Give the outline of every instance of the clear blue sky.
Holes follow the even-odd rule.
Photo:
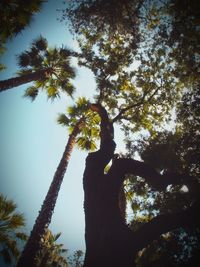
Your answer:
[[[0,123],[1,127],[0,134],[0,192],[12,199],[17,203],[19,212],[23,213],[26,219],[26,231],[30,232],[53,177],[55,171],[63,153],[68,137],[67,129],[60,126],[56,123],[57,114],[65,111],[67,106],[73,101],[64,95],[60,99],[56,100],[52,103],[48,101],[45,94],[41,93],[33,103],[22,97],[26,86],[21,86],[1,93],[0,98]],[[64,245],[71,252],[78,249],[84,250],[85,246],[84,241],[84,221],[83,200],[82,179],[84,168],[86,153],[79,151],[75,149],[72,156],[58,199],[50,228],[54,233],[63,232],[60,240]],[[0,80],[6,79],[14,76],[17,70],[16,61],[16,55],[28,48],[32,40],[41,34],[47,39],[50,45],[59,47],[63,44],[71,48],[76,49],[76,43],[69,33],[65,24],[58,21],[59,13],[55,10],[63,7],[62,0],[57,1],[51,0],[44,4],[41,12],[35,15],[31,25],[26,28],[23,32],[7,44],[7,51],[3,56],[1,62],[6,64],[7,70],[0,73]],[[95,83],[92,74],[87,70],[83,68],[77,70],[77,77],[74,83],[77,89],[77,95],[89,97],[92,101],[92,93],[94,93]]]

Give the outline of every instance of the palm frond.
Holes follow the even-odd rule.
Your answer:
[[[65,61],[60,64],[59,64],[61,72],[61,76],[62,74],[63,76],[69,78],[73,78],[71,79],[75,78],[76,74],[76,72],[75,68],[71,67],[69,63],[69,61],[68,63],[65,59]]]
[[[0,195],[0,219],[3,219],[12,213],[16,208],[16,204],[11,200],[9,200],[1,194]]]
[[[97,147],[96,146],[95,142],[92,140],[87,139],[89,138],[84,137],[80,137],[77,139],[77,143],[78,147],[82,149],[83,150],[92,151],[96,150]]]
[[[17,236],[15,237],[23,241],[27,241],[28,237],[25,233],[19,232],[17,232],[15,236]]]
[[[71,82],[71,79],[75,78],[76,73],[74,68],[70,64],[70,56],[72,52],[70,49],[63,47],[59,49],[55,47],[53,48],[48,47],[48,42],[44,37],[40,36],[37,39],[33,40],[31,47],[27,50],[19,55],[18,56],[18,65],[22,68],[17,74],[21,76],[39,71],[44,71],[51,68],[53,71],[53,75],[49,75],[43,80],[39,79],[34,81],[34,86],[27,89],[24,96],[30,97],[33,102],[38,94],[38,89],[40,88],[46,89],[48,99],[54,100],[57,97],[59,97],[59,93],[62,92],[67,93],[71,98],[75,90],[75,88]],[[35,91],[34,87],[37,89]]]
[[[58,233],[54,235],[53,234],[54,240],[54,241],[58,241],[56,240],[61,236],[61,232]]]
[[[38,38],[33,41],[33,45],[40,51],[45,51],[47,49],[48,45],[47,39],[45,38],[40,35]]]
[[[38,56],[39,52],[39,51],[33,44],[29,52],[30,58],[33,59]]]
[[[10,218],[10,222],[9,226],[12,230],[13,228],[15,229],[21,227],[25,225],[25,220],[22,214],[15,214]]]
[[[72,54],[72,50],[68,48],[64,47],[62,47],[59,52],[60,52],[60,56],[64,58],[70,57]]]
[[[31,101],[34,101],[37,96],[39,91],[38,88],[34,87],[36,86],[32,86],[30,87],[29,87],[25,90],[24,97],[27,97],[31,99]]]
[[[34,67],[36,70],[41,68],[41,67],[43,63],[43,57],[42,56],[38,54],[38,55],[31,59],[31,63],[32,67]]]
[[[67,126],[68,126],[70,121],[68,117],[64,114],[59,114],[57,120],[57,121],[60,125]]]
[[[20,232],[17,232],[17,229],[23,226],[24,226],[25,221],[23,215],[15,212],[16,207],[17,207],[15,203],[11,200],[8,199],[1,194],[0,195],[0,246],[1,248],[0,253],[2,256],[5,262],[10,263],[12,263],[12,259],[16,261],[19,255],[19,251],[18,247],[17,240],[26,240],[26,235]]]
[[[59,97],[59,93],[55,86],[49,86],[45,89],[47,90],[47,95],[48,99],[54,100],[55,98]]]
[[[61,88],[62,91],[66,93],[70,96],[72,97],[75,91],[75,87],[73,86],[74,85],[69,82],[65,83],[67,84],[63,84],[63,86]]]
[[[23,52],[21,54],[17,55],[17,63],[19,67],[24,68],[28,68],[26,67],[30,66],[31,60],[30,56],[27,51]]]

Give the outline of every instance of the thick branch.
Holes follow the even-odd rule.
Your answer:
[[[147,223],[137,230],[134,234],[134,238],[137,245],[138,250],[140,250],[145,247],[151,242],[159,237],[160,235],[176,229],[181,227],[185,228],[196,227],[200,225],[200,217],[199,215],[200,203],[195,203],[192,207],[182,211],[172,214],[159,215]]]
[[[116,145],[113,139],[114,137],[114,131],[112,122],[110,121],[106,110],[100,105],[102,104],[91,104],[90,107],[91,110],[98,113],[101,119],[100,128],[100,149],[97,151],[89,154],[86,160],[86,172],[91,172],[95,167],[95,172],[97,172],[97,167],[101,174],[105,171],[104,170],[105,166],[109,163],[113,156]]]
[[[91,104],[90,108],[92,109],[90,110],[97,112],[99,115],[101,119],[100,129],[100,133],[101,143],[100,148],[104,148],[103,147],[111,144],[112,146],[113,144],[114,134],[114,130],[112,120],[111,122],[108,116],[107,112],[104,107],[103,108],[101,104]]]
[[[131,174],[139,176],[145,179],[145,180],[152,188],[157,190],[160,191],[165,190],[168,185],[173,184],[173,185],[180,184],[184,184],[188,186],[189,190],[192,190],[197,189],[195,190],[199,192],[199,183],[192,177],[188,175],[183,175],[175,173],[164,173],[163,175],[159,174],[156,170],[147,164],[143,162],[132,159],[126,159],[120,158],[122,159],[116,159],[111,169],[112,172],[112,168],[117,169],[117,172],[121,178],[122,182],[125,178],[126,173],[127,174]]]

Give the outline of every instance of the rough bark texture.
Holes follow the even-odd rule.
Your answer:
[[[85,230],[86,252],[84,267],[135,267],[134,261],[138,251],[146,246],[160,235],[174,229],[181,227],[200,226],[200,219],[198,213],[200,206],[199,202],[194,203],[188,210],[184,209],[175,214],[167,214],[158,216],[155,218],[135,232],[131,231],[126,224],[122,212],[124,208],[122,190],[123,182],[127,174],[133,174],[144,178],[149,185],[156,190],[163,191],[170,184],[187,184],[190,189],[198,188],[199,193],[199,184],[194,181],[191,177],[170,173],[166,173],[161,175],[152,168],[143,162],[131,159],[116,159],[114,155],[115,148],[113,127],[112,123],[109,119],[105,109],[98,104],[90,106],[92,110],[98,112],[101,118],[100,132],[101,140],[100,149],[96,152],[89,154],[87,158],[83,180],[84,191],[85,195],[84,203],[86,228]],[[104,173],[104,168],[112,159],[112,166],[107,174]]]
[[[58,166],[56,171],[52,182],[47,194],[35,223],[29,238],[18,262],[17,267],[36,267],[36,258],[37,254],[40,249],[40,239],[44,236],[46,228],[48,228],[49,224],[50,224],[54,209],[60,188],[62,182],[68,165],[69,161],[75,142],[76,137],[79,132],[82,121],[80,120],[75,127],[71,135],[70,135],[66,146],[61,160]]]
[[[25,84],[34,81],[38,80],[42,80],[47,79],[51,72],[52,71],[51,68],[47,68],[49,69],[44,69],[33,72],[28,74],[24,74],[23,76],[12,78],[5,80],[0,81],[0,92],[19,86],[23,84]]]
[[[86,168],[85,168],[83,184],[84,184],[85,200],[84,204],[86,228],[85,230],[86,252],[84,267],[96,267],[127,266],[125,267],[133,266],[133,254],[132,233],[125,223],[119,206],[119,193],[121,189],[122,182],[118,179],[115,179],[115,173],[111,169],[108,174],[104,174],[104,169],[113,157],[115,148],[115,143],[113,140],[114,134],[112,124],[108,118],[105,110],[97,104],[96,106],[92,106],[92,110],[98,112],[101,118],[101,140],[100,149],[96,152],[89,154],[86,160]]]

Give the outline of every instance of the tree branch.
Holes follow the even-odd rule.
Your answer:
[[[111,122],[109,118],[106,110],[102,105],[98,103],[99,104],[91,104],[90,107],[91,110],[98,113],[101,119],[100,128],[100,149],[97,151],[89,154],[88,156],[88,160],[90,160],[93,158],[95,158],[101,166],[102,170],[103,171],[105,167],[109,162],[112,159],[116,145],[113,139],[114,139],[114,130],[112,120]]]
[[[153,168],[147,164],[143,162],[128,158],[129,159],[122,158],[121,159],[117,159],[115,160],[113,165],[110,170],[118,173],[118,178],[119,176],[122,181],[125,179],[125,175],[127,174],[131,174],[139,176],[145,179],[145,180],[152,188],[156,190],[161,191],[165,190],[168,185],[173,184],[173,185],[182,184],[187,185],[189,189],[193,192],[196,191],[195,194],[197,194],[200,190],[200,185],[195,178],[188,175],[182,175],[180,174],[167,172],[162,175],[159,173]]]
[[[134,108],[137,107],[141,106],[141,105],[150,101],[155,95],[162,86],[159,86],[149,97],[146,101],[145,98],[147,94],[147,92],[145,93],[144,94],[142,97],[140,102],[130,105],[125,108],[121,109],[117,116],[115,117],[114,117],[112,121],[113,123],[117,121],[118,120],[122,119],[122,116],[125,113],[129,110]],[[126,118],[124,117],[123,117],[124,120]]]
[[[154,218],[149,222],[140,227],[133,235],[135,240],[135,242],[137,245],[138,250],[140,250],[145,247],[151,242],[159,237],[160,235],[176,229],[181,227],[185,228],[196,227],[200,226],[200,219],[199,215],[200,203],[198,201],[189,208],[173,214],[168,214],[160,215]]]
[[[106,109],[100,104],[91,104],[90,107],[91,110],[97,112],[99,115],[101,119],[100,129],[101,147],[108,144],[109,143],[113,143],[114,135],[114,130],[112,121],[110,121],[110,120],[107,113]]]
[[[119,113],[117,113],[119,114],[115,116],[112,121],[113,123],[121,119],[123,114],[127,111],[131,109],[139,106],[143,104],[144,102],[145,95],[143,96],[141,101],[135,104],[133,104],[125,108],[121,109]]]

